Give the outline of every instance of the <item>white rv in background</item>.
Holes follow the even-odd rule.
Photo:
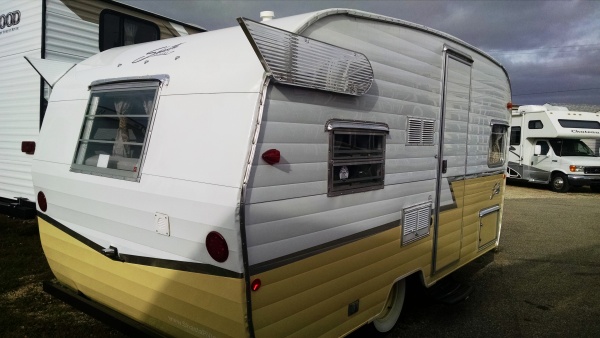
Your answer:
[[[35,213],[35,198],[31,175],[31,161],[52,83],[45,83],[25,59],[35,63],[39,59],[54,60],[50,67],[58,69],[71,66],[101,51],[114,47],[202,32],[203,28],[183,23],[113,1],[41,0],[0,0],[0,63],[2,71],[2,80],[0,84],[0,211],[26,217]],[[55,83],[56,78],[50,76],[48,80]]]
[[[340,337],[369,322],[382,332],[392,330],[401,312],[408,278],[414,278],[429,287],[442,282],[444,277],[499,245],[508,147],[510,84],[506,70],[488,54],[448,34],[397,19],[349,9],[331,9],[258,23],[241,17],[235,27],[183,37],[108,50],[84,60],[64,74],[53,88],[34,159],[33,169],[41,244],[58,283],[45,283],[45,289],[75,303],[82,301],[106,313],[117,313],[140,324],[149,333],[180,337]],[[447,302],[467,297],[468,287],[449,291]]]
[[[600,140],[600,113],[570,111],[565,107],[546,105],[522,105],[512,112],[509,161],[507,174],[508,178],[544,184],[550,184],[551,189],[557,192],[567,192],[571,186],[582,186],[589,185],[593,191],[600,192],[600,158],[595,153],[583,140]]]

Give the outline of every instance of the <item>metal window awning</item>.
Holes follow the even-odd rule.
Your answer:
[[[275,82],[291,85],[353,95],[360,96],[368,91],[373,81],[373,70],[369,61],[363,54],[302,36],[244,18],[237,18],[239,23],[249,40],[267,73],[271,75]]]

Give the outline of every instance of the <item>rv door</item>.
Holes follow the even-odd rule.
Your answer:
[[[534,147],[534,154],[531,158],[529,170],[529,176],[531,180],[538,181],[548,182],[552,169],[552,164],[553,164],[550,151],[550,147],[547,141],[541,140],[537,141]]]

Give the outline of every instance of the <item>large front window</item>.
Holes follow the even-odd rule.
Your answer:
[[[593,151],[583,142],[579,140],[575,139],[553,139],[549,141],[551,145],[554,152],[557,156],[595,156]]]
[[[496,167],[501,166],[505,163],[506,159],[506,150],[507,134],[508,126],[501,124],[492,124],[490,139],[489,143],[488,160],[488,167]]]
[[[136,82],[122,83],[93,87],[87,108],[72,168],[73,171],[134,180],[138,179],[142,161],[142,159],[157,95],[159,81],[147,81],[145,82]]]

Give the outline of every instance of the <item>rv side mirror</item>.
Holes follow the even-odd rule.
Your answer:
[[[534,155],[536,156],[541,154],[541,145],[535,145],[534,150]]]

